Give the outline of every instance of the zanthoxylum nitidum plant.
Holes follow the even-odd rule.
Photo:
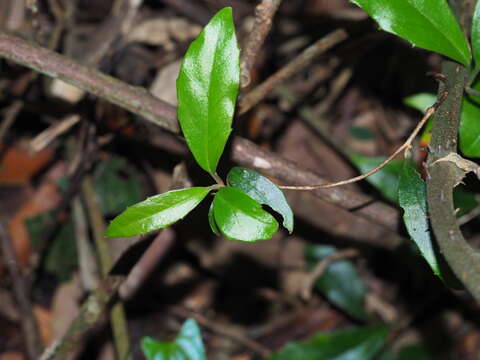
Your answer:
[[[251,241],[270,239],[278,229],[278,223],[273,216],[262,208],[263,203],[283,216],[283,224],[291,234],[293,227],[293,214],[281,190],[272,182],[255,171],[243,168],[234,168],[227,174],[226,186],[216,172],[218,163],[232,130],[231,126],[240,82],[239,49],[237,43],[231,8],[224,8],[213,17],[196,39],[192,42],[185,55],[177,81],[178,118],[188,146],[199,166],[212,176],[216,184],[206,187],[194,187],[171,191],[151,197],[128,208],[111,222],[105,234],[109,237],[126,237],[146,233],[166,227],[181,219],[191,211],[211,192],[216,192],[208,214],[208,218],[211,230],[232,240]]]

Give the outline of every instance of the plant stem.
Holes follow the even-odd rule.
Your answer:
[[[448,93],[447,100],[439,107],[432,125],[432,137],[428,162],[429,175],[427,182],[428,210],[431,224],[439,246],[440,250],[455,274],[475,298],[480,302],[480,255],[467,243],[460,230],[457,222],[453,200],[453,189],[457,184],[458,170],[455,164],[449,161],[436,161],[448,154],[457,151],[457,139],[464,89],[467,80],[468,72],[464,66],[451,61],[445,61],[443,65],[443,72],[447,80],[446,84],[439,87],[439,94],[443,93],[445,86]]]

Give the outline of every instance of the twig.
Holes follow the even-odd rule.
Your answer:
[[[78,345],[81,341],[86,333],[97,324],[106,307],[112,300],[124,278],[121,276],[109,276],[101,282],[100,286],[93,292],[81,306],[79,314],[61,339],[53,342],[43,353],[39,360],[62,360],[67,358],[70,354]]]
[[[242,345],[250,349],[263,357],[267,357],[271,355],[271,351],[269,349],[257,342],[252,340],[240,332],[234,329],[218,323],[212,321],[202,315],[178,306],[171,307],[171,312],[183,318],[193,318],[202,326],[213,332],[218,334],[221,336],[228,337]]]
[[[112,265],[112,259],[109,246],[104,236],[106,227],[103,218],[95,193],[93,186],[93,182],[89,176],[86,176],[82,183],[82,194],[86,204],[87,212],[90,222],[95,243],[99,258],[100,269],[103,277],[108,278]],[[130,360],[132,357],[125,312],[122,302],[116,302],[110,310],[110,315],[114,339],[115,348],[120,359]]]
[[[80,117],[77,113],[66,117],[62,119],[45,130],[39,134],[33,139],[30,142],[29,146],[32,152],[38,152],[46,147],[57,137],[63,134],[80,121]]]
[[[400,153],[405,150],[409,150],[414,139],[430,117],[432,116],[438,107],[442,104],[448,94],[445,92],[436,103],[427,109],[423,117],[419,122],[406,141],[398,149],[379,165],[367,172],[361,175],[349,179],[331,183],[317,185],[305,186],[279,186],[279,188],[289,190],[310,190],[331,188],[357,182],[366,178],[374,174],[380,170],[393,160]]]
[[[29,359],[36,360],[42,348],[42,346],[39,333],[28,294],[28,288],[26,284],[19,265],[16,253],[14,249],[12,240],[7,230],[2,213],[0,211],[0,248],[3,254],[4,261],[8,267],[12,282],[14,294],[22,315],[21,318],[21,322],[23,334]]]
[[[146,89],[127,85],[121,81],[92,69],[83,66],[59,54],[42,47],[31,44],[17,37],[0,32],[0,56],[23,65],[48,76],[62,80],[101,98],[105,99],[130,111],[140,115],[149,121],[173,132],[178,132],[179,127],[176,121],[176,113],[174,108],[148,93]]]
[[[255,22],[242,50],[240,62],[241,74],[241,87],[247,87],[251,81],[251,70],[262,45],[272,26],[272,20],[280,5],[283,0],[262,0],[255,9]]]
[[[339,29],[318,40],[306,49],[280,70],[271,76],[261,84],[245,95],[239,102],[239,113],[244,114],[259,102],[272,91],[272,89],[298,72],[304,69],[309,65],[320,55],[339,43],[345,40],[348,36],[345,30]]]
[[[8,132],[8,131],[13,124],[18,114],[22,108],[23,106],[23,101],[19,100],[17,100],[5,110],[5,114],[3,119],[1,123],[0,124],[0,144],[3,144],[4,140],[5,137]]]
[[[350,248],[339,251],[326,257],[316,264],[314,268],[305,279],[305,283],[302,290],[301,295],[304,300],[310,300],[312,294],[312,290],[316,280],[323,275],[323,274],[331,264],[337,261],[349,258],[358,256],[359,252],[357,249]]]

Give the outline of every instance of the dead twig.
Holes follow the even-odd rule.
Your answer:
[[[45,130],[39,134],[33,139],[30,142],[29,147],[32,152],[38,152],[42,150],[50,144],[53,140],[66,132],[79,122],[81,118],[78,114],[74,114],[66,117],[62,119]]]
[[[280,5],[282,0],[262,0],[260,4],[255,9],[255,21],[252,29],[246,41],[241,54],[240,64],[241,72],[241,86],[246,87],[251,83],[251,70],[262,45],[272,26],[272,20]]]
[[[4,117],[1,123],[0,124],[0,144],[3,144],[5,138],[8,131],[15,121],[17,117],[23,106],[23,101],[19,100],[17,100],[7,108],[4,113]]]
[[[331,264],[337,261],[349,258],[358,256],[359,252],[357,249],[349,248],[337,252],[326,257],[316,264],[314,268],[308,275],[305,280],[305,283],[302,290],[301,295],[303,299],[307,301],[311,299],[313,287],[317,279],[323,275],[323,274]]]
[[[318,40],[306,49],[285,66],[239,100],[239,113],[244,114],[269,94],[273,88],[300,71],[304,69],[309,65],[320,55],[346,39],[348,35],[345,30],[339,29]]]
[[[8,232],[3,218],[3,214],[0,211],[0,248],[3,254],[4,261],[8,268],[12,281],[13,291],[22,315],[21,318],[21,324],[24,338],[29,359],[36,360],[42,348],[40,337],[30,300],[28,294],[28,287],[22,274],[12,240]]]

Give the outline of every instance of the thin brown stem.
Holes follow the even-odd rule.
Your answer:
[[[283,0],[262,0],[255,10],[255,22],[242,51],[240,63],[241,73],[241,86],[246,87],[251,83],[251,71],[261,47],[272,26],[272,20],[280,5]]]
[[[392,154],[384,161],[380,164],[374,168],[367,172],[363,174],[349,179],[331,183],[317,185],[305,186],[279,186],[279,188],[287,190],[310,190],[330,188],[340,186],[357,182],[362,180],[376,173],[388,164],[398,155],[403,151],[411,148],[411,144],[414,139],[430,117],[432,116],[436,109],[440,104],[441,100],[435,104],[427,109],[423,117],[419,122],[406,141]]]

